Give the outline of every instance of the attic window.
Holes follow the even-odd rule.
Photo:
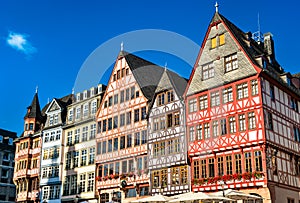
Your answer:
[[[225,34],[221,34],[219,37],[219,44],[220,46],[224,44],[225,44]]]
[[[234,54],[227,56],[224,58],[225,62],[225,72],[228,72],[238,69],[238,66],[237,53],[234,53]]]
[[[214,77],[214,73],[215,73],[213,65],[213,63],[208,63],[210,64],[207,64],[202,67],[202,79],[205,80],[209,79],[210,78]]]
[[[215,48],[217,45],[217,37],[215,37],[211,39],[211,48]]]

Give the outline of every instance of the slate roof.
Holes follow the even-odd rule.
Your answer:
[[[246,33],[244,32],[230,21],[222,15],[220,13],[216,12],[213,17],[210,23],[211,24],[218,23],[216,22],[222,21],[228,28],[235,38],[239,43],[250,58],[253,63],[259,67],[262,68],[260,64],[257,63],[256,58],[265,55],[264,47],[263,43],[260,43],[260,44],[253,39],[252,40],[252,36],[251,32]],[[274,68],[274,70],[280,74],[283,73],[283,70],[275,59],[273,59],[272,62],[272,68]]]
[[[27,112],[24,118],[36,118],[38,120],[42,120],[42,115],[41,111],[38,97],[38,93],[36,92],[30,106],[27,107]]]
[[[119,53],[119,57],[124,57],[129,66],[129,67],[135,78],[140,87],[143,94],[148,100],[152,99],[159,81],[165,69],[153,63],[125,51],[122,51]]]
[[[172,71],[168,70],[166,70],[166,72],[169,77],[170,81],[172,84],[178,96],[183,96],[185,90],[188,82],[188,79],[184,78],[180,76],[176,73]]]

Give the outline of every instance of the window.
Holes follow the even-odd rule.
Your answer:
[[[97,109],[97,101],[93,101],[91,104],[91,114],[94,115],[96,113]]]
[[[213,78],[215,73],[213,63],[209,63],[209,64],[203,66],[202,69],[202,80],[206,80],[210,78]]]
[[[127,159],[126,161],[122,161],[122,173],[127,173]]]
[[[220,105],[220,98],[219,91],[215,91],[217,92],[213,92],[210,94],[211,98],[211,107],[218,106]]]
[[[233,101],[233,96],[232,87],[227,87],[229,88],[226,88],[222,90],[223,98],[223,103],[225,104]]]
[[[82,142],[87,141],[88,137],[88,126],[86,126],[82,128]]]
[[[86,175],[84,172],[83,174],[79,174],[79,193],[85,192],[86,184]]]
[[[291,97],[290,104],[291,108],[297,112],[298,112],[298,101],[296,99],[292,98]]]
[[[80,137],[80,129],[78,128],[79,129],[75,129],[75,131],[74,144],[75,144],[79,143]]]
[[[135,97],[135,86],[132,86],[131,89],[131,99],[134,99]]]
[[[91,165],[89,164],[94,164],[95,160],[95,148],[93,147],[89,149],[89,160],[88,164]]]
[[[139,93],[138,89],[135,93],[135,97],[138,98],[139,97]]]
[[[129,134],[127,136],[127,148],[133,147],[132,146],[132,136],[133,135]]]
[[[140,110],[141,109],[135,109],[134,112],[134,122],[138,122],[139,121],[139,117],[140,113],[139,114]]]
[[[171,113],[172,114],[167,114],[167,127],[169,128],[173,126],[173,114]]]
[[[218,169],[217,167],[218,171],[218,176],[223,176],[224,174],[224,166],[223,157],[219,157],[217,158],[218,164],[217,162],[218,165]]]
[[[208,173],[209,177],[215,177],[215,171],[214,158],[209,158],[208,160],[209,174]]]
[[[225,58],[225,73],[228,72],[235,70],[239,67],[238,66],[237,53],[230,55],[225,57],[224,60]]]
[[[179,112],[175,112],[174,115],[174,126],[178,126],[180,123],[180,116]]]
[[[69,113],[68,121],[73,121],[73,110],[70,110]]]
[[[191,142],[195,141],[194,127],[194,126],[190,127],[189,128],[189,134],[190,140]]]
[[[245,158],[245,171],[248,172],[252,172],[251,156],[251,152],[247,152],[244,154]]]
[[[159,120],[160,124],[159,123],[160,127],[160,131],[161,130],[165,129],[165,123],[166,125],[165,118],[164,116],[159,118],[161,119]]]
[[[118,100],[119,94],[115,94],[114,97],[113,101],[114,99],[114,105],[118,104]]]
[[[128,101],[130,97],[130,90],[128,87],[125,91],[125,101]]]
[[[196,130],[197,135],[196,133],[196,139],[198,140],[202,140],[202,124],[198,124],[196,127],[197,132]]]
[[[227,155],[226,158],[226,174],[228,175],[232,175],[233,174],[232,169],[232,156],[231,155]]]
[[[218,130],[219,132],[219,127],[218,120],[216,120],[212,122],[212,126],[213,130],[212,128],[213,134],[214,135],[212,136],[217,137],[219,134]]]
[[[123,103],[124,101],[124,99],[125,93],[123,89],[120,93],[120,103]]]
[[[124,149],[125,147],[125,136],[121,136],[120,139],[120,149]]]
[[[226,119],[224,118],[225,119],[221,119],[220,121],[221,135],[226,135],[227,133]]]
[[[112,139],[109,139],[108,142],[108,148],[107,152],[112,152]]]
[[[119,139],[117,136],[115,139],[114,137],[113,150],[113,151],[117,151],[118,149]]]
[[[204,123],[204,137],[205,139],[210,138],[210,124],[208,123]]]
[[[71,169],[71,160],[72,156],[71,152],[67,152],[66,155],[66,164],[65,169],[67,170]]]
[[[270,84],[270,96],[272,101],[275,101],[275,95],[274,86]]]
[[[246,123],[245,114],[240,114],[239,116],[238,114],[239,124],[239,131],[245,131],[246,129]]]
[[[76,109],[76,119],[80,119],[81,117],[81,108],[79,107],[77,108]]]
[[[165,95],[166,94],[162,93],[160,94],[159,94],[157,98],[158,98],[157,103],[158,106],[160,106],[164,104],[165,102],[164,103],[165,99]]]
[[[219,34],[219,44],[220,46],[225,44],[225,34],[221,34],[220,36]]]
[[[90,127],[90,140],[93,139],[95,139],[96,133],[96,124],[91,124]]]
[[[217,45],[217,37],[215,37],[211,39],[211,48],[215,48]]]
[[[205,160],[201,160],[201,178],[206,178],[207,176],[206,164],[206,160],[204,159]]]
[[[287,198],[287,203],[295,203],[295,200],[290,198]]]
[[[142,107],[141,110],[141,120],[142,120],[146,119],[147,116],[146,107]]]
[[[85,166],[87,163],[87,150],[85,149],[83,150],[81,150],[81,162],[80,166]]]
[[[73,131],[69,131],[67,134],[67,146],[71,146],[72,144],[72,135]]]
[[[103,141],[102,146],[102,154],[105,154],[106,152],[107,142],[105,141]]]
[[[50,115],[49,120],[49,126],[52,126],[53,124],[53,115]]]
[[[120,114],[120,127],[124,126],[125,124],[125,114],[123,113],[124,114]]]
[[[200,178],[200,174],[199,171],[200,173],[199,168],[199,160],[195,160],[194,162],[193,160],[193,167],[194,171],[193,169],[194,174],[194,176],[193,174],[194,179],[199,179]]]
[[[236,131],[236,121],[234,115],[233,117],[229,117],[229,132],[231,133],[235,133]]]
[[[174,101],[174,94],[172,90],[171,90],[167,92],[167,102],[169,103],[173,101]]]
[[[197,101],[195,97],[194,99],[190,99],[188,103],[189,110],[189,114],[190,113],[197,111]]]
[[[240,174],[242,173],[242,169],[241,158],[241,154],[235,154],[235,173]]]
[[[300,142],[300,135],[299,128],[298,128],[295,126],[293,126],[294,140],[298,142]]]
[[[147,130],[144,130],[140,133],[142,133],[141,142],[141,144],[146,144],[147,142]]]
[[[132,124],[131,123],[131,112],[132,111],[126,113],[126,125]]]
[[[251,129],[255,129],[256,128],[255,113],[253,112],[249,112],[248,115],[248,127],[251,131]]]
[[[269,112],[267,112],[267,129],[272,130],[273,130],[273,123],[272,114]]]
[[[88,117],[89,111],[89,104],[85,104],[83,107],[83,116],[84,118]]]
[[[247,98],[248,96],[248,85],[247,83],[243,83],[239,85],[237,85],[237,99]]]
[[[251,92],[253,96],[258,94],[258,81],[256,80],[251,80]]]
[[[161,119],[157,118],[153,118],[153,131],[157,131],[159,128],[159,120]]]
[[[262,164],[262,155],[261,151],[255,151],[254,154],[255,167],[255,171],[263,171]]]
[[[207,109],[208,108],[208,104],[207,95],[203,95],[199,97],[199,109],[202,110]]]
[[[118,127],[118,115],[116,116],[114,116],[113,121],[113,129],[119,128]]]
[[[112,129],[112,118],[108,118],[108,131]]]
[[[78,167],[79,163],[79,151],[73,151],[73,168],[74,168]]]
[[[29,130],[33,130],[34,125],[35,124],[31,123],[29,125]]]
[[[93,173],[89,173],[88,175],[88,179],[87,192],[93,191],[94,187],[94,180],[95,174]]]

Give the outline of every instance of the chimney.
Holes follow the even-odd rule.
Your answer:
[[[274,46],[274,42],[272,37],[273,37],[271,33],[269,32],[267,33],[265,33],[264,36],[264,50],[267,55],[272,59],[275,59],[275,53]]]

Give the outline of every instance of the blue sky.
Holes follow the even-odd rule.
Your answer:
[[[37,85],[39,89],[40,104],[43,106],[54,97],[58,98],[71,93],[77,74],[85,60],[97,47],[116,36],[135,30],[146,29],[161,29],[171,31],[182,35],[201,45],[208,25],[215,11],[215,1],[208,0],[172,1],[161,1],[157,0],[145,1],[138,0],[124,1],[117,0],[113,1],[99,1],[94,0],[78,1],[67,0],[63,1],[53,0],[35,1],[29,0],[25,1],[3,0],[0,4],[0,85],[2,96],[0,102],[0,128],[14,131],[21,135],[23,128],[23,117],[26,111],[26,107],[31,103]],[[260,28],[263,33],[271,32],[274,36],[277,59],[284,69],[293,73],[300,72],[298,60],[298,47],[300,47],[299,32],[300,27],[298,19],[300,19],[299,4],[297,0],[279,1],[265,0],[259,1],[219,0],[219,12],[238,26],[244,31],[250,31],[254,32],[258,30],[258,12],[260,17]],[[159,53],[147,52],[139,55],[163,67],[167,61],[168,67],[178,72],[185,77],[188,77],[191,70],[188,66]],[[116,46],[112,52],[117,54],[121,47]],[[125,51],[128,45],[124,42]]]

